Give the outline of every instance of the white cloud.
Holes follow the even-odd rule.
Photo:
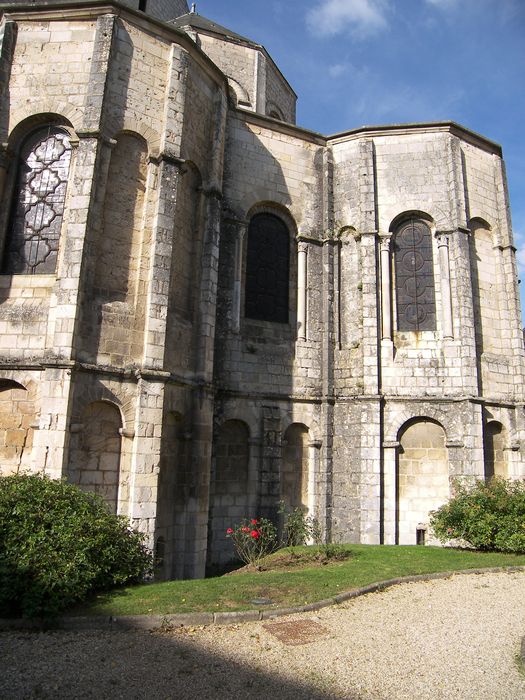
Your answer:
[[[328,67],[328,72],[331,77],[336,78],[341,76],[348,72],[349,68],[349,65],[344,63],[337,63],[339,64],[334,64]]]
[[[322,0],[306,14],[306,22],[310,32],[323,36],[332,36],[349,30],[356,37],[363,37],[372,35],[384,29],[388,26],[386,15],[389,7],[389,0]]]
[[[427,4],[437,7],[441,9],[448,9],[458,5],[458,0],[425,0]]]

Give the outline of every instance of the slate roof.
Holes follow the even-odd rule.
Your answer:
[[[260,48],[260,45],[245,37],[236,33],[231,30],[220,25],[196,13],[188,13],[168,22],[180,30],[186,27],[190,27],[198,31],[200,30],[220,35],[228,39],[244,43],[254,47]]]

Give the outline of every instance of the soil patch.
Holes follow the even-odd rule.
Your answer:
[[[313,552],[309,551],[303,552],[296,552],[288,550],[270,555],[261,561],[259,565],[255,566],[251,564],[246,565],[224,574],[225,576],[229,576],[247,573],[252,573],[272,571],[294,571],[307,568],[315,568],[338,563],[349,559],[352,555],[351,551],[341,548],[341,550],[328,555],[320,551]]]

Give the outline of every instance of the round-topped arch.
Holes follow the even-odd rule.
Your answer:
[[[396,329],[403,332],[436,331],[436,312],[433,243],[432,231],[433,225],[431,218],[422,211],[405,212],[394,219],[390,227],[392,234],[392,248],[393,256]]]
[[[409,420],[398,430],[398,449],[396,469],[396,544],[427,544],[431,536],[428,528],[429,524],[430,512],[438,508],[448,500],[450,494],[449,473],[449,462],[445,431],[442,424],[426,416],[419,416]]]

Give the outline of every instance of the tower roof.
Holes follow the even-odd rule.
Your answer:
[[[194,12],[190,12],[168,22],[177,28],[182,29],[189,27],[195,30],[207,32],[219,35],[224,38],[243,43],[255,47],[259,48],[260,44],[230,30],[205,17]]]

